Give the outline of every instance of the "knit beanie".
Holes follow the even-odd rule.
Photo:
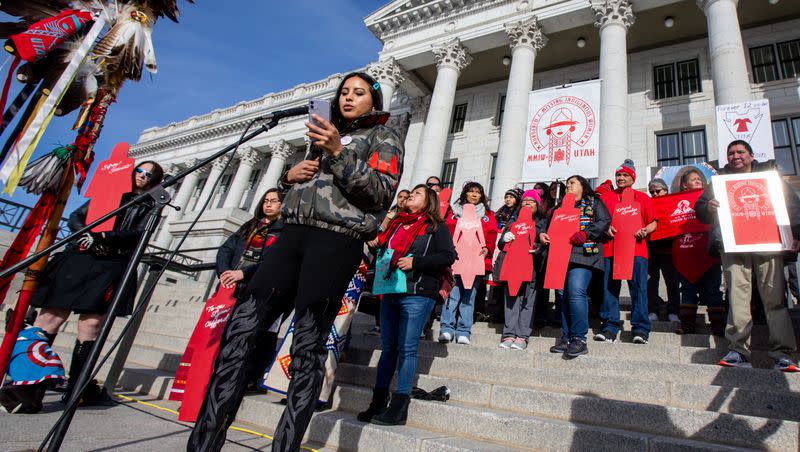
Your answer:
[[[623,163],[616,170],[615,174],[622,172],[627,174],[631,176],[634,182],[636,179],[636,171],[634,163],[631,159],[625,159]]]
[[[669,192],[669,188],[665,180],[661,178],[654,178],[649,182],[648,187],[648,188],[654,186],[662,188],[666,191]]]
[[[522,201],[523,200],[527,198],[533,199],[537,204],[537,205],[541,205],[541,197],[538,191],[534,189],[530,189],[532,190],[527,190],[523,193],[522,197]]]
[[[513,197],[519,202],[521,197],[521,194],[518,188],[511,188],[505,192],[504,196],[509,196],[509,195]]]

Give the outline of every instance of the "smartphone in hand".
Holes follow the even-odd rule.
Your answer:
[[[309,103],[309,109],[308,118],[309,122],[318,126],[321,125],[315,120],[314,120],[312,115],[316,114],[321,117],[327,121],[331,121],[331,105],[328,100],[318,99],[312,99]]]

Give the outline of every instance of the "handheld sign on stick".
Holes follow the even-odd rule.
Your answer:
[[[452,266],[453,272],[456,275],[461,276],[463,284],[466,289],[471,289],[476,277],[485,273],[484,259],[480,254],[481,249],[486,246],[480,217],[478,219],[475,205],[468,203],[463,206],[462,216],[457,222],[453,238],[458,258]]]
[[[130,147],[128,143],[123,142],[115,145],[109,158],[99,164],[85,193],[86,197],[90,198],[86,219],[87,225],[119,206],[123,194],[131,191],[131,173],[134,167],[135,161],[127,155]],[[111,218],[93,229],[94,232],[112,231],[115,219]]]
[[[580,211],[575,206],[575,195],[568,192],[564,197],[561,207],[554,212],[548,231],[550,241],[544,285],[545,289],[563,290],[572,246],[569,239],[580,229]]]
[[[640,203],[634,200],[634,191],[630,188],[625,188],[621,195],[621,202],[617,204],[612,215],[612,225],[616,230],[614,237],[613,280],[631,280],[632,276],[636,241],[635,233],[644,226]]]
[[[532,217],[532,209],[526,205],[520,211],[517,221],[508,227],[508,231],[514,234],[515,238],[507,246],[507,252],[501,268],[499,280],[507,283],[510,296],[516,296],[523,282],[531,282],[533,274],[533,260],[530,251],[534,248],[536,233],[536,227]]]
[[[447,212],[450,207],[450,201],[452,194],[452,188],[445,188],[438,193],[440,215],[443,219],[447,217]]]

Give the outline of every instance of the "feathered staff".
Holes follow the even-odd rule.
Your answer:
[[[30,127],[40,127],[34,135],[40,137],[44,127],[30,120],[43,108],[43,98],[56,99],[48,115],[64,115],[84,106],[76,124],[80,127],[76,139],[72,145],[57,148],[54,152],[34,162],[22,177],[22,184],[30,191],[42,193],[39,203],[27,217],[22,229],[0,264],[0,268],[7,268],[22,259],[29,251],[45,218],[50,218],[37,246],[38,251],[53,243],[75,177],[80,189],[93,158],[93,147],[101,132],[108,108],[115,101],[119,90],[127,79],[140,80],[143,68],[153,73],[157,70],[151,35],[153,25],[159,17],[166,17],[177,22],[178,11],[176,0],[142,0],[116,1],[117,8],[106,7],[97,0],[74,2],[67,0],[13,0],[0,2],[0,10],[20,18],[20,22],[0,24],[0,38],[12,35],[4,48],[21,58],[24,54],[32,57],[17,72],[18,80],[39,86],[24,117],[18,119],[21,129],[9,139],[16,141],[30,133]],[[47,259],[43,258],[29,268],[12,318],[0,349],[0,376],[5,373],[12,348],[37,285],[36,276],[43,269]],[[43,49],[34,45],[26,47],[27,42],[20,34],[52,34],[52,24],[70,18],[75,29],[67,35],[61,34]],[[85,13],[91,13],[96,25],[104,19],[110,19],[111,27],[87,57],[81,55],[85,43],[95,43],[96,36],[85,25],[77,26]],[[0,299],[4,298],[11,278],[0,282]],[[12,105],[18,112],[21,107],[17,99]],[[22,159],[15,167],[26,166]]]

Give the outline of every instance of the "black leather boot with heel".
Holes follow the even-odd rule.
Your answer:
[[[376,389],[373,390],[372,400],[366,411],[358,413],[357,419],[362,422],[370,422],[374,416],[381,413],[386,410],[389,400],[389,389]]]
[[[406,394],[393,394],[388,407],[384,412],[373,417],[371,423],[379,425],[389,426],[398,425],[405,425],[407,420],[407,416],[410,400],[410,396]]]

